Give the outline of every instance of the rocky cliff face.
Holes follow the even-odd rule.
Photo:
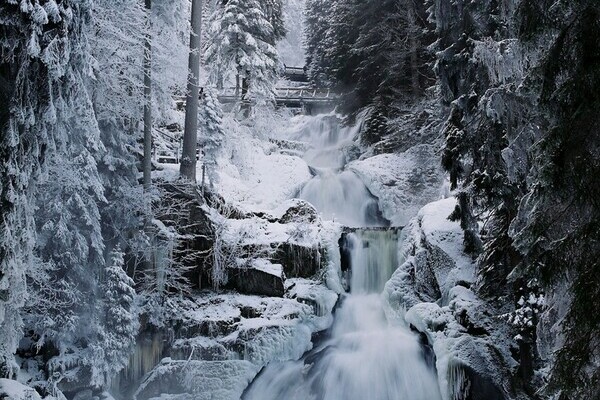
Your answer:
[[[599,321],[577,306],[598,298],[597,292],[581,288],[598,280],[592,270],[593,261],[587,254],[598,254],[598,249],[589,239],[600,234],[591,217],[598,215],[599,209],[594,204],[598,196],[588,177],[594,175],[598,164],[598,96],[591,91],[598,81],[600,66],[598,59],[598,3],[594,1],[440,1],[433,1],[430,10],[438,38],[436,72],[446,120],[443,130],[445,141],[442,162],[461,201],[453,216],[460,220],[465,233],[465,245],[471,254],[477,255],[475,292],[490,301],[507,304],[520,313],[522,299],[539,295],[539,290],[563,295],[547,295],[546,311],[531,317],[531,326],[520,326],[518,361],[523,382],[531,396],[542,385],[549,394],[562,390],[563,395],[580,398],[596,398],[599,377],[592,366],[598,364],[598,354],[585,343],[598,342]],[[478,224],[474,215],[485,215],[483,227]],[[539,377],[541,370],[550,383],[546,385]],[[558,352],[551,357],[548,345]],[[565,272],[579,278],[566,279]],[[585,149],[574,142],[587,143]]]
[[[517,334],[505,319],[498,317],[509,308],[493,304],[478,295],[475,289],[476,277],[476,265],[472,257],[463,252],[462,230],[459,224],[446,218],[453,210],[457,203],[455,198],[449,198],[426,205],[405,229],[401,253],[403,262],[386,285],[384,296],[395,318],[403,319],[415,329],[424,335],[434,351],[440,387],[446,399],[458,400],[475,399],[528,399],[522,388],[523,384],[518,374],[517,344],[511,338]]]

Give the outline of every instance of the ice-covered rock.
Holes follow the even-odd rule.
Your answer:
[[[518,363],[511,357],[508,328],[493,317],[494,309],[481,300],[469,289],[457,285],[449,292],[449,305],[441,307],[435,303],[420,303],[407,310],[405,318],[407,323],[426,335],[434,350],[439,383],[446,399],[485,399],[498,400],[523,398],[519,393],[512,378]]]
[[[404,226],[426,204],[440,198],[441,190],[444,180],[439,158],[433,145],[416,145],[403,153],[383,154],[352,162],[347,167],[360,177],[371,193],[379,199],[379,206],[385,218],[391,221],[393,226]]]
[[[492,305],[481,299],[470,289],[475,280],[475,265],[472,259],[463,252],[463,235],[459,223],[448,220],[457,203],[453,197],[425,205],[404,230],[400,257],[401,265],[386,284],[383,295],[388,307],[388,313],[393,319],[406,322],[425,335],[434,350],[439,382],[445,400],[484,399],[521,399],[513,378],[518,365],[511,353],[511,328],[498,316],[502,313]]]
[[[407,309],[420,302],[432,302],[441,299],[442,303],[446,304],[450,289],[459,284],[468,287],[475,282],[475,267],[472,259],[463,252],[463,233],[459,223],[447,219],[456,206],[456,198],[448,198],[428,204],[420,210],[415,218],[404,228],[400,259],[402,263],[396,271],[386,286],[384,293],[390,303],[399,309],[403,308]]]

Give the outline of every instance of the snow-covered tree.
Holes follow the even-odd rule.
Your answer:
[[[272,39],[271,45],[275,46],[277,42],[285,38],[287,31],[285,25],[282,0],[259,0],[262,9],[267,19],[270,23],[273,29],[273,33],[270,39]]]
[[[203,165],[211,186],[218,184],[218,174],[216,173],[217,161],[223,146],[225,138],[225,133],[222,124],[223,113],[216,93],[211,88],[204,88],[201,102],[199,120],[200,118],[199,131],[199,145],[202,150],[203,156]]]
[[[259,0],[229,0],[226,4],[216,10],[211,17],[210,27],[205,52],[205,61],[210,70],[210,81],[221,87],[237,75],[242,79],[242,101],[249,101],[248,94],[267,98],[272,96],[273,86],[277,75],[278,57],[274,44],[281,33],[275,31]]]
[[[13,369],[13,355],[21,335],[22,320],[20,311],[27,295],[25,277],[35,269],[32,257],[35,240],[34,218],[35,184],[45,160],[64,145],[66,136],[72,131],[64,131],[64,125],[69,121],[82,117],[82,126],[89,122],[89,100],[76,98],[84,92],[83,81],[91,72],[92,62],[84,33],[90,20],[90,2],[50,0],[42,5],[38,2],[3,2],[0,6],[0,74],[1,90],[9,102],[8,113],[3,113],[0,123],[0,173],[2,177],[0,191],[0,366],[1,375],[9,375]],[[101,148],[92,133],[89,142],[91,147]],[[88,165],[88,154],[81,154],[81,163]],[[80,126],[82,133],[87,127]]]
[[[185,110],[185,123],[183,140],[182,157],[180,168],[180,176],[192,182],[196,182],[196,171],[197,161],[196,154],[197,150],[198,112],[200,89],[201,38],[203,6],[203,0],[192,0],[190,41],[188,65],[188,77]]]
[[[124,270],[124,255],[118,247],[110,253],[111,259],[104,272],[104,281],[102,287],[103,306],[105,319],[103,323],[103,337],[104,341],[102,345],[105,355],[107,370],[105,372],[109,379],[115,373],[126,367],[129,359],[130,350],[134,344],[139,327],[138,313],[135,302],[136,294],[133,281]]]
[[[329,72],[330,63],[326,55],[326,49],[329,43],[328,30],[329,32],[329,19],[331,18],[332,2],[325,0],[306,0],[305,17],[306,25],[304,35],[304,45],[306,53],[306,65],[308,69],[308,74],[311,80],[319,86],[326,86],[330,85]]]

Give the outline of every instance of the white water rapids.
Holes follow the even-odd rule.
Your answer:
[[[315,344],[315,348],[298,361],[271,364],[264,368],[243,396],[245,400],[441,400],[435,370],[427,364],[425,351],[418,338],[406,325],[390,323],[386,317],[380,293],[398,265],[398,234],[396,230],[364,228],[385,225],[385,221],[378,217],[377,201],[353,172],[342,170],[347,159],[344,152],[357,132],[352,128],[340,128],[330,121],[316,120],[302,129],[296,139],[308,141],[313,146],[304,157],[317,173],[300,192],[299,197],[311,202],[325,219],[336,219],[346,226],[363,227],[345,235],[344,245],[351,266],[350,293],[343,298],[327,338]]]
[[[351,293],[346,297],[335,315],[335,321],[330,333],[330,338],[319,344],[300,361],[271,364],[265,368],[244,396],[246,400],[441,400],[435,373],[425,360],[424,350],[416,335],[403,325],[393,326],[386,319],[380,293],[396,265],[396,234],[392,231],[367,231],[349,235],[352,246],[350,253],[352,264]]]

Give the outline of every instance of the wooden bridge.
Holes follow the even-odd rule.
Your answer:
[[[275,94],[274,99],[277,107],[300,108],[310,112],[316,109],[320,110],[333,109],[338,103],[340,99],[340,95],[326,88],[298,87],[291,87],[287,88],[279,88],[275,89]],[[227,88],[220,93],[218,97],[221,103],[226,104],[236,103],[242,101],[240,91],[235,88]],[[251,96],[250,102],[254,101]]]

